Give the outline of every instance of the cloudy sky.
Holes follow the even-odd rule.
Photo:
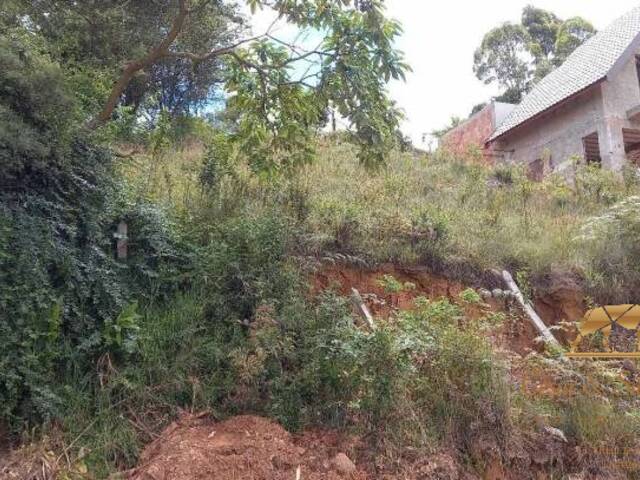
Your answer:
[[[499,92],[494,87],[486,86],[474,76],[472,69],[474,51],[487,31],[505,21],[519,21],[523,7],[529,4],[552,11],[562,18],[582,16],[590,21],[599,29],[606,27],[611,21],[640,4],[640,0],[485,0],[481,2],[469,0],[386,0],[388,15],[400,21],[404,28],[404,34],[397,44],[414,70],[407,78],[407,83],[395,83],[391,85],[391,95],[404,110],[407,118],[403,126],[404,133],[411,137],[417,146],[429,146],[421,143],[422,134],[444,126],[452,115],[466,117],[474,105],[488,99]],[[270,22],[259,16],[253,20],[257,32]]]

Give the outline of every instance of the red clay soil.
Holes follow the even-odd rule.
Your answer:
[[[445,298],[460,305],[459,294],[467,288],[463,283],[430,273],[425,269],[415,268],[409,269],[387,264],[374,269],[364,269],[342,265],[324,266],[311,277],[313,294],[331,288],[343,295],[350,295],[352,287],[356,289],[364,296],[373,316],[386,317],[395,309],[407,310],[414,308],[414,299],[421,296],[434,300]],[[499,347],[523,355],[533,350],[540,350],[542,345],[534,341],[539,335],[532,325],[516,307],[509,308],[502,302],[490,299],[485,306],[465,306],[466,317],[474,320],[494,312],[510,313],[502,328],[492,333],[491,337]],[[581,318],[584,312],[583,297],[576,283],[566,277],[558,276],[545,279],[544,292],[535,298],[535,308],[548,326],[555,325],[564,320],[571,321]],[[387,294],[379,282],[385,275],[390,275],[402,283],[411,282],[417,288],[397,294]],[[556,333],[560,340],[566,340],[561,333]]]
[[[321,429],[310,430],[300,435],[291,435],[275,422],[255,416],[239,416],[217,423],[207,419],[186,416],[168,427],[159,437],[144,450],[138,467],[126,473],[127,480],[297,480],[504,480],[538,480],[552,478],[544,473],[559,463],[571,461],[572,449],[558,439],[548,435],[535,435],[527,439],[513,438],[503,462],[494,456],[480,437],[472,449],[472,455],[483,467],[484,474],[480,475],[462,466],[454,449],[450,451],[425,452],[411,449],[384,457],[377,453],[358,438],[334,431]],[[582,480],[609,479],[620,477],[598,476],[570,477]]]
[[[356,467],[340,448],[350,449],[348,443],[333,442],[333,447],[321,441],[317,436],[295,438],[276,423],[263,418],[252,416],[239,416],[219,423],[196,419],[184,419],[169,426],[158,439],[145,448],[141,458],[140,466],[129,474],[130,480],[195,480],[199,479],[234,480],[293,480],[297,478],[307,480],[368,479],[366,473]]]
[[[375,269],[362,269],[341,265],[339,266],[328,266],[315,273],[312,278],[313,290],[317,293],[328,288],[333,288],[342,295],[351,295],[351,288],[356,288],[361,294],[374,294],[378,297],[385,300],[385,305],[370,304],[373,315],[386,315],[393,307],[403,309],[412,309],[415,297],[424,296],[430,299],[446,298],[453,299],[466,288],[462,283],[449,280],[418,269],[412,271],[391,265],[384,265]],[[390,275],[402,283],[409,282],[413,283],[417,288],[397,294],[387,294],[379,282],[385,275]]]
[[[141,457],[140,466],[126,474],[129,480],[297,480],[338,480],[342,479],[361,480],[426,480],[430,479],[447,480],[480,480],[476,476],[465,471],[450,455],[443,453],[398,459],[401,465],[383,465],[382,460],[374,457],[357,438],[326,430],[311,430],[299,435],[291,435],[273,421],[253,416],[238,416],[219,423],[193,417],[186,417],[168,427],[157,440],[147,446]],[[351,459],[361,459],[362,465],[357,462]]]

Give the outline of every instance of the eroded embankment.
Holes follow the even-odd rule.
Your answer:
[[[402,267],[390,264],[386,264],[375,268],[361,268],[348,265],[324,265],[311,276],[311,282],[314,293],[329,289],[333,289],[343,295],[350,295],[353,287],[360,292],[374,315],[384,317],[394,310],[412,309],[416,298],[424,297],[430,300],[447,299],[463,308],[467,319],[474,320],[498,312],[507,313],[506,319],[501,328],[491,332],[492,339],[497,340],[500,347],[521,354],[542,348],[540,343],[535,341],[539,335],[515,303],[503,298],[487,298],[482,305],[468,305],[461,301],[460,294],[468,288],[491,289],[502,282],[498,279],[470,285],[433,273],[426,268],[418,267]],[[575,322],[583,316],[585,308],[583,295],[576,281],[568,275],[553,274],[541,279],[533,296],[534,307],[548,327],[558,325],[562,322]],[[394,277],[402,284],[408,282],[416,287],[390,294],[381,281],[385,275]],[[574,334],[560,330],[555,333],[561,342],[566,343]]]
[[[491,443],[478,442],[471,454],[477,464],[473,473],[468,465],[464,467],[456,448],[430,451],[410,449],[383,456],[377,439],[365,439],[328,429],[310,429],[298,435],[290,434],[274,421],[254,416],[238,416],[219,422],[205,416],[184,415],[161,432],[144,450],[137,468],[121,474],[130,480],[242,479],[286,480],[305,479],[430,479],[455,480],[550,478],[543,473],[563,465],[567,470],[580,471],[579,447],[543,429],[522,434],[515,432],[506,451]],[[415,299],[422,296],[434,301],[444,298],[459,305],[464,310],[466,321],[478,320],[495,313],[505,313],[502,324],[487,333],[496,348],[520,358],[540,348],[535,330],[516,305],[505,300],[491,297],[482,304],[464,303],[460,294],[470,287],[491,289],[495,284],[469,285],[434,274],[424,268],[406,268],[390,265],[369,269],[334,264],[321,266],[310,278],[313,294],[332,289],[343,295],[350,295],[353,287],[360,292],[378,321],[391,317],[394,311],[415,308]],[[538,290],[534,305],[548,326],[564,320],[576,320],[583,314],[582,295],[571,278],[550,276]],[[0,478],[23,478],[28,471],[32,478],[44,479],[55,478],[57,469],[52,456],[43,452],[5,464],[0,473]],[[412,287],[391,294],[381,281],[386,274],[402,284],[411,283]],[[555,383],[545,374],[529,384],[532,389],[555,389]],[[523,374],[516,361],[510,370],[514,382],[521,382]]]

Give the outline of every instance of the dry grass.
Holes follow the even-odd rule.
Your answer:
[[[590,217],[599,215],[616,202],[639,191],[633,182],[619,180],[609,173],[576,165],[576,183],[571,185],[553,175],[540,184],[529,181],[522,170],[514,167],[487,167],[461,159],[438,155],[397,154],[385,170],[373,173],[365,171],[356,161],[354,149],[347,144],[328,144],[320,147],[320,158],[301,173],[301,180],[307,192],[310,206],[309,228],[316,238],[325,240],[325,248],[332,245],[349,249],[352,253],[370,256],[377,260],[409,263],[425,261],[434,256],[446,261],[463,261],[480,269],[502,267],[528,271],[534,275],[555,269],[572,270],[588,274],[596,252],[588,251],[584,243],[577,240],[581,228]]]
[[[168,206],[185,218],[192,219],[195,212],[215,208],[217,215],[226,210],[244,209],[258,212],[266,206],[281,205],[284,211],[295,218],[302,236],[296,242],[299,250],[311,254],[343,253],[375,262],[395,262],[403,264],[465,265],[476,271],[502,267],[534,277],[556,270],[574,272],[586,279],[592,292],[603,291],[602,300],[612,298],[619,289],[633,291],[638,275],[630,270],[618,272],[603,271],[606,252],[601,243],[581,241],[582,228],[591,218],[600,216],[616,203],[640,192],[636,175],[618,179],[612,173],[575,165],[575,183],[569,184],[562,178],[551,176],[541,183],[528,181],[523,170],[516,167],[486,167],[470,158],[453,158],[444,154],[396,153],[385,168],[374,172],[366,170],[357,160],[355,147],[330,136],[319,141],[317,161],[291,174],[265,178],[251,173],[241,162],[236,165],[235,172],[222,178],[216,195],[204,194],[198,181],[205,149],[195,144],[180,150],[172,149],[128,160],[123,170],[135,193]],[[607,290],[608,283],[616,287]]]

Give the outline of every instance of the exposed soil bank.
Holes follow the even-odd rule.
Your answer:
[[[445,298],[455,303],[461,304],[459,294],[468,287],[492,289],[501,283],[485,275],[489,280],[484,284],[466,285],[460,281],[448,279],[444,276],[432,273],[426,268],[413,267],[407,268],[390,264],[386,264],[372,269],[366,269],[345,265],[332,265],[321,268],[310,278],[315,294],[330,287],[343,295],[350,295],[352,287],[356,289],[365,297],[369,307],[374,315],[386,316],[394,309],[414,309],[414,300],[421,296],[434,300]],[[535,309],[549,327],[564,321],[578,321],[585,312],[584,297],[577,283],[572,277],[558,273],[543,278],[536,287],[533,301]],[[500,346],[521,354],[541,346],[533,340],[539,335],[516,306],[490,298],[485,307],[465,306],[465,314],[473,320],[493,312],[508,312],[509,317],[502,330],[498,332]],[[414,289],[395,294],[386,293],[380,282],[384,275],[391,275],[402,283],[409,282],[415,285]],[[555,332],[562,342],[568,340],[562,332]]]
[[[159,437],[144,450],[139,467],[124,474],[128,480],[237,480],[241,479],[262,480],[477,480],[539,480],[555,478],[544,472],[564,467],[571,469],[570,464],[578,461],[577,450],[550,434],[538,434],[514,438],[504,458],[492,457],[492,447],[479,439],[471,454],[483,473],[479,474],[461,464],[455,451],[420,451],[411,449],[383,458],[358,437],[345,435],[331,430],[309,430],[299,435],[291,435],[275,422],[255,416],[238,416],[219,423],[187,416],[169,426]],[[592,476],[580,474],[567,477],[573,480],[610,479],[622,478],[610,474]]]

